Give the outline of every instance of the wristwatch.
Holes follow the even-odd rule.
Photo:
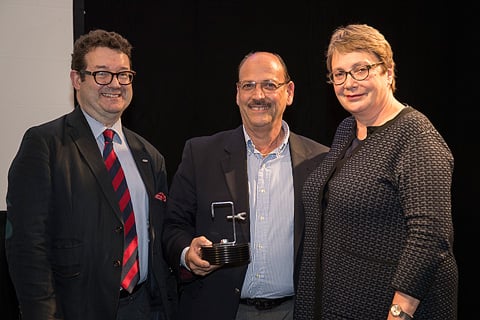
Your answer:
[[[401,306],[397,304],[392,304],[390,308],[390,312],[393,316],[403,320],[413,320],[413,316],[411,316],[403,311],[401,308]]]

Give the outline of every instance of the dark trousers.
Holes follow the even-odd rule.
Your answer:
[[[152,310],[150,298],[147,290],[147,286],[143,285],[140,289],[127,297],[120,299],[119,304],[117,316],[116,320],[164,320],[163,313],[158,310]]]
[[[236,320],[293,320],[293,313],[294,299],[283,302],[282,304],[281,304],[271,309],[263,310],[259,310],[252,306],[241,304],[240,305],[237,313]]]

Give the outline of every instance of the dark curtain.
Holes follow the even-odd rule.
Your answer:
[[[473,243],[474,214],[478,209],[472,210],[473,173],[471,159],[466,153],[476,145],[466,135],[460,136],[458,131],[470,128],[457,115],[455,77],[455,50],[452,26],[453,14],[448,5],[431,6],[420,2],[410,4],[404,1],[351,3],[319,0],[285,2],[208,0],[158,1],[99,0],[74,0],[74,39],[91,29],[102,28],[123,34],[134,46],[133,68],[138,72],[134,82],[134,99],[123,118],[124,124],[147,138],[165,155],[170,181],[178,165],[185,140],[190,137],[209,134],[240,125],[241,121],[235,102],[235,86],[238,62],[251,50],[267,50],[279,53],[285,60],[296,86],[294,103],[287,111],[285,117],[292,130],[329,145],[337,125],[346,115],[334,96],[333,89],[327,83],[324,53],[331,33],[337,26],[350,23],[367,23],[379,29],[392,45],[397,66],[397,97],[403,102],[413,106],[427,115],[447,141],[455,157],[455,169],[452,193],[452,207],[455,230],[455,251],[460,271],[459,318],[471,313],[474,301],[466,293],[474,290],[470,272],[475,264],[469,260],[466,248]],[[7,308],[8,320],[16,317],[16,302],[10,281],[7,276],[2,282],[2,301],[7,301],[12,308]],[[2,271],[6,270],[3,245],[0,260]]]
[[[129,39],[134,47],[133,68],[138,72],[134,84],[134,100],[122,119],[124,123],[145,136],[165,154],[170,177],[180,160],[183,144],[188,137],[208,134],[239,125],[240,118],[235,101],[235,86],[238,63],[251,50],[267,50],[277,52],[285,59],[296,86],[294,104],[286,110],[286,119],[293,131],[303,134],[326,144],[330,143],[337,125],[346,114],[337,101],[330,84],[326,84],[325,52],[330,35],[336,26],[351,23],[367,23],[379,29],[392,45],[397,66],[397,98],[425,113],[443,135],[455,153],[454,131],[449,130],[451,118],[443,111],[454,104],[454,90],[438,91],[445,81],[454,77],[454,69],[444,67],[450,59],[451,42],[448,38],[450,26],[441,14],[441,8],[435,14],[427,4],[389,3],[387,8],[385,3],[369,2],[353,5],[335,1],[297,1],[286,4],[257,1],[195,0],[169,1],[89,0],[75,0],[85,12],[75,17],[75,25],[83,26],[84,30],[75,30],[76,36],[92,29],[101,28],[119,32]],[[442,9],[447,16],[447,9]]]

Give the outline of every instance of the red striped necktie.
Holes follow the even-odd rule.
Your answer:
[[[125,238],[124,247],[123,263],[121,279],[121,287],[131,293],[139,280],[138,247],[138,240],[136,232],[135,219],[133,208],[125,176],[123,170],[116,154],[113,148],[113,139],[115,132],[111,129],[106,129],[103,133],[105,142],[103,154],[104,162],[112,180],[112,184],[115,192],[118,198],[118,202],[123,216],[124,224],[124,234]]]

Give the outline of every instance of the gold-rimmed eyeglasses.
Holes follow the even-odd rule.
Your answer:
[[[280,83],[276,83],[275,81],[271,80],[267,80],[259,82],[253,81],[239,81],[236,83],[238,88],[243,91],[250,92],[255,90],[258,84],[260,87],[263,91],[269,92],[273,92],[280,88],[282,86],[290,82],[290,80]]]
[[[349,74],[354,80],[358,81],[362,81],[366,79],[369,75],[369,71],[373,68],[384,63],[385,62],[373,63],[375,64],[355,66],[352,70],[348,71],[341,70],[337,70],[333,72],[328,75],[329,81],[327,82],[337,85],[342,85],[346,80]]]
[[[93,76],[96,83],[100,85],[106,85],[110,84],[113,80],[114,76],[116,77],[120,85],[127,85],[131,84],[136,73],[135,71],[123,71],[116,73],[111,72],[107,71],[96,71],[92,72],[87,70],[84,70],[79,73]]]

